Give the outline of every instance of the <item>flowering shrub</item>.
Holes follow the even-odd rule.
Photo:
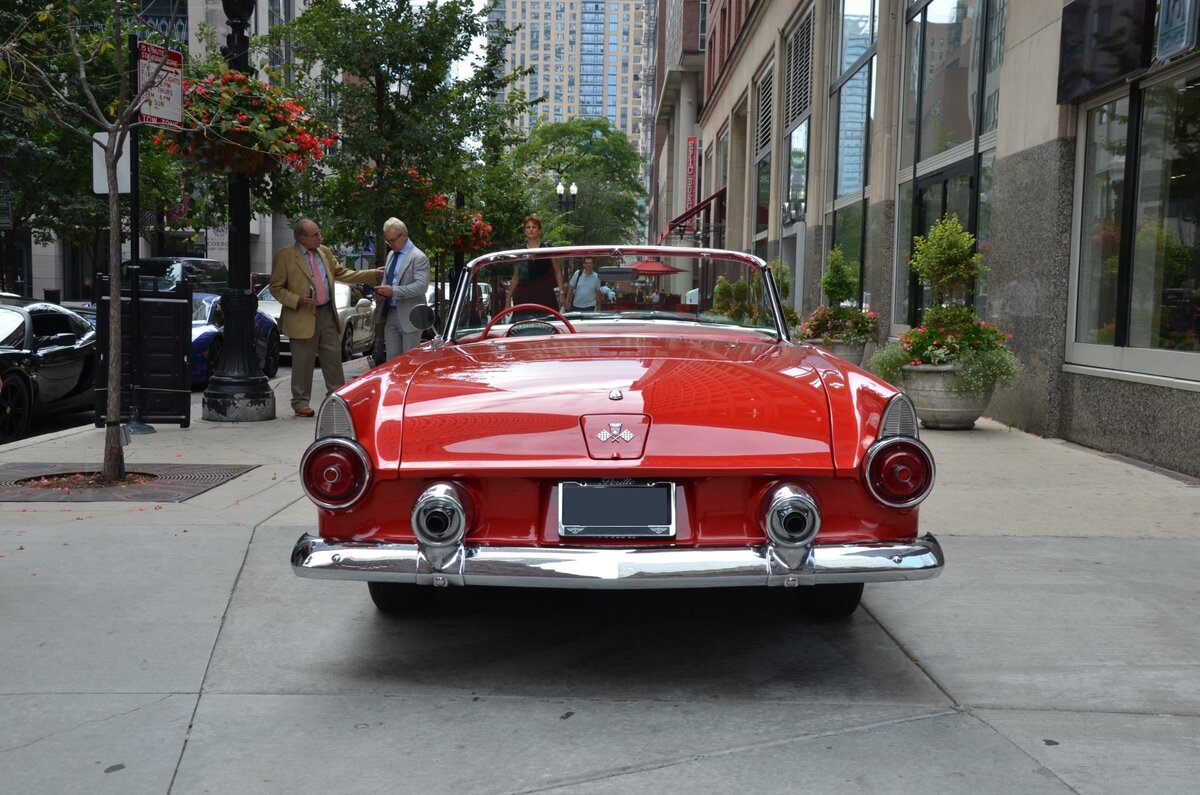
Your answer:
[[[877,314],[870,311],[864,311],[854,307],[829,307],[822,305],[812,312],[800,326],[800,336],[804,339],[822,339],[828,342],[839,342],[853,344],[863,344],[875,337],[877,326]]]
[[[381,170],[373,166],[360,168],[356,181],[362,188],[375,192],[381,183],[390,194],[394,194],[402,217],[409,215],[420,218],[425,225],[418,238],[423,251],[432,256],[443,251],[477,252],[491,246],[492,225],[485,221],[481,212],[471,209],[454,207],[448,195],[435,189],[433,179],[415,168],[385,167]]]
[[[227,70],[198,80],[184,79],[182,111],[186,121],[182,132],[163,131],[154,137],[155,143],[166,147],[168,152],[192,159],[206,171],[233,173],[248,176],[270,173],[283,166],[299,171],[322,159],[326,149],[336,144],[337,134],[306,111],[300,103],[284,95],[278,87],[253,79],[238,71]]]
[[[1006,347],[1011,335],[1002,331],[993,324],[978,319],[967,306],[953,305],[929,308],[922,325],[901,333],[898,342],[883,347],[871,359],[870,368],[886,380],[898,384],[904,365],[951,365],[955,367],[959,390],[977,394],[1011,381],[1020,368],[1015,355]]]

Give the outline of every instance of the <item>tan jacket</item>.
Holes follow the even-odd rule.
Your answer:
[[[297,243],[278,250],[274,255],[269,289],[282,306],[279,321],[281,332],[291,339],[307,339],[315,336],[315,306],[298,307],[300,298],[311,296],[313,281],[304,249]],[[318,250],[330,289],[334,291],[335,279],[350,283],[374,284],[380,279],[375,269],[360,271],[340,266],[329,247],[321,245]],[[339,334],[341,333],[341,319],[335,310]]]

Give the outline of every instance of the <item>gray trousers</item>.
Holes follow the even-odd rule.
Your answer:
[[[292,355],[291,404],[293,409],[310,405],[315,360],[319,357],[327,394],[345,384],[345,379],[341,356],[342,352],[341,339],[337,327],[334,305],[332,301],[317,309],[315,332],[313,337],[306,339],[290,338]]]
[[[390,307],[385,310],[384,328],[385,354],[388,361],[417,346],[421,340],[421,330],[406,331],[401,324],[401,314],[404,308]]]

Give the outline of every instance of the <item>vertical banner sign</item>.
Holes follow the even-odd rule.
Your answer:
[[[182,130],[182,81],[183,59],[181,52],[162,48],[144,41],[138,41],[139,87],[154,79],[153,87],[147,93],[139,114],[139,121],[154,126],[176,130]],[[160,63],[162,67],[155,79],[154,74]]]
[[[685,211],[690,210],[696,205],[697,199],[698,141],[698,137],[691,136],[687,140],[685,188]],[[696,229],[696,222],[694,216],[687,220],[686,231],[693,233]]]

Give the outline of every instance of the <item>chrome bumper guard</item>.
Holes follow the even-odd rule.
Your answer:
[[[932,535],[920,536],[910,543],[869,543],[813,546],[805,555],[795,556],[796,549],[776,551],[771,545],[751,548],[570,548],[476,547],[462,546],[425,550],[415,543],[327,543],[319,537],[304,533],[292,551],[292,566],[298,577],[412,583],[438,586],[457,585],[616,589],[752,586],[796,586],[837,583],[921,580],[939,575],[945,563],[941,546]],[[800,558],[794,567],[784,562]]]

